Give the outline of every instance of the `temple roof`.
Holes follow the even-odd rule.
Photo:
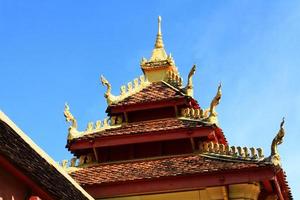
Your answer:
[[[223,142],[227,143],[226,139],[222,132],[222,130],[218,128],[214,125],[198,120],[179,118],[166,118],[162,119],[143,121],[140,122],[126,123],[121,126],[122,127],[112,128],[88,134],[83,135],[82,137],[74,138],[68,145],[78,141],[88,141],[93,140],[97,138],[102,138],[110,136],[133,135],[151,134],[155,135],[157,133],[164,131],[165,134],[172,134],[175,130],[179,130],[190,129],[188,130],[196,129],[204,127],[212,127],[217,129],[217,135]]]
[[[5,114],[0,111],[0,160],[2,157],[12,165],[21,171],[22,175],[26,176],[37,185],[43,189],[43,190],[54,199],[60,199],[71,200],[76,199],[81,200],[94,199],[76,182],[54,161],[42,150],[9,119]]]
[[[74,141],[85,140],[94,139],[100,137],[110,136],[123,135],[128,135],[150,133],[154,133],[158,131],[164,131],[180,129],[189,128],[197,128],[205,126],[206,124],[200,122],[187,120],[184,120],[176,118],[165,118],[167,119],[150,120],[146,121],[136,122],[124,124],[121,127],[117,128],[108,129],[90,134],[85,135],[81,137],[74,139]]]
[[[140,160],[129,162],[125,162],[101,164],[94,166],[80,169],[70,174],[76,181],[82,185],[87,185],[118,182],[139,180],[144,179],[156,179],[164,177],[172,177],[177,176],[208,173],[221,171],[224,172],[228,170],[237,170],[249,168],[257,168],[266,166],[270,166],[270,164],[265,162],[247,161],[224,160],[206,157],[199,154],[192,155],[185,155],[170,157],[165,157],[154,159],[144,160]]]
[[[182,98],[182,97],[186,96],[180,89],[175,87],[164,81],[160,81],[158,82],[153,82],[149,85],[136,93],[132,94],[134,95],[129,96],[122,100],[118,102],[111,105],[111,107],[116,106],[130,105],[135,104],[153,102],[161,101],[165,100]]]

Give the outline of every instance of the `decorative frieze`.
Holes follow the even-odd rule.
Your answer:
[[[203,119],[207,117],[208,117],[208,111],[204,111],[201,109],[188,108],[185,108],[181,109],[181,116],[186,118],[199,119]]]
[[[89,122],[85,131],[78,131],[77,126],[77,122],[73,115],[71,113],[68,104],[65,104],[64,117],[65,115],[66,121],[67,121],[71,123],[71,124],[68,130],[68,139],[69,141],[76,138],[84,136],[84,135],[96,132],[114,128],[120,127],[123,122],[123,117],[122,115],[116,116],[112,116],[109,118],[105,118],[105,119],[101,121],[101,120],[96,121],[96,123],[92,122]]]
[[[120,89],[120,95],[118,96],[113,95],[111,92],[111,84],[106,80],[104,76],[101,76],[101,83],[107,87],[107,91],[106,91],[104,96],[107,100],[108,105],[110,105],[118,102],[133,94],[138,92],[148,86],[151,83],[146,79],[147,78],[143,75],[138,78],[137,78],[130,82],[126,85],[122,85]]]
[[[75,157],[71,158],[73,159],[67,160],[63,160],[59,163],[63,169],[64,169],[69,172],[76,170],[77,167],[81,167],[85,165],[89,165],[95,163],[95,159],[93,154],[92,153],[88,153],[90,154],[82,155],[79,158]]]
[[[177,87],[181,87],[182,85],[183,80],[180,76],[178,72],[170,71],[168,71],[167,74],[166,80],[168,83]]]
[[[91,132],[95,132],[104,130],[108,129],[115,128],[121,125],[123,121],[123,117],[120,115],[118,116],[113,116],[109,118],[105,118],[105,119],[101,121],[102,120],[97,120],[96,123],[92,122],[89,122],[87,125],[87,127],[84,133],[87,134]]]
[[[151,84],[150,83],[143,74],[139,78],[135,78],[132,82],[127,83],[127,86],[123,85],[122,85],[120,89],[121,93],[120,93],[118,101],[120,101],[129,96],[133,94],[138,92],[147,86]]]
[[[220,101],[222,93],[221,92],[221,83],[218,87],[218,88],[217,92],[211,103],[209,108],[204,110],[200,108],[199,109],[189,108],[183,108],[181,111],[181,116],[185,118],[195,119],[199,119],[205,122],[207,122],[211,124],[215,124],[218,125],[218,120],[217,115],[216,108]]]
[[[208,155],[224,157],[229,158],[241,159],[250,160],[261,160],[264,158],[263,151],[261,148],[257,148],[257,149],[252,147],[250,148],[237,146],[239,147],[234,146],[228,147],[230,146],[222,144],[211,142],[205,142],[200,144],[199,148],[201,153]]]

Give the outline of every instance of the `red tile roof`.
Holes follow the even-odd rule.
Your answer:
[[[82,185],[89,185],[107,183],[119,182],[136,180],[147,179],[156,179],[162,177],[172,177],[182,175],[200,174],[205,173],[220,171],[232,170],[236,170],[250,168],[254,168],[268,165],[267,163],[247,162],[238,162],[230,160],[228,161],[222,161],[217,159],[209,158],[204,157],[200,155],[185,155],[181,156],[161,158],[156,160],[145,160],[135,161],[123,163],[101,164],[97,166],[90,167],[81,169],[70,174],[76,181]]]
[[[132,95],[117,103],[111,105],[111,107],[129,105],[142,103],[149,102],[153,102],[177,98],[181,98],[185,96],[185,95],[176,88],[162,81],[158,82],[154,82],[150,84],[150,85],[138,92]]]
[[[174,118],[166,118],[164,119],[152,120],[146,121],[136,122],[125,124],[118,128],[109,129],[94,133],[85,135],[79,138],[76,138],[72,141],[87,140],[94,139],[100,137],[110,136],[130,134],[140,134],[153,132],[164,131],[180,129],[191,128],[197,128],[205,126],[211,126],[199,121],[186,120],[182,119]]]
[[[47,155],[40,149],[23,133],[0,111],[0,155],[12,165],[18,169],[23,175],[27,177],[36,184],[43,189],[43,191],[56,200],[60,199],[69,200],[83,200],[94,199],[86,193],[72,178],[57,166],[53,165],[54,161],[50,159],[48,155]]]

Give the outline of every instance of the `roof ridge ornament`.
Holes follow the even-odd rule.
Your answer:
[[[102,75],[101,76],[100,80],[101,78],[102,85],[106,86],[107,88],[106,93],[105,91],[104,97],[106,98],[107,102],[108,105],[112,105],[113,103],[117,103],[120,101],[121,101],[127,97],[136,93],[140,91],[146,87],[150,85],[150,83],[147,78],[143,75],[142,75],[138,78],[136,78],[132,81],[128,83],[126,84],[128,85],[122,85],[120,89],[120,95],[116,96],[111,93],[111,85],[106,78]]]
[[[185,88],[183,88],[183,91],[189,96],[193,97],[193,86],[192,77],[194,76],[196,69],[196,65],[194,64],[190,71],[188,75],[188,80],[187,84]]]
[[[100,78],[102,85],[107,87],[107,89],[104,95],[105,99],[106,98],[108,106],[109,105],[113,103],[113,102],[117,100],[117,97],[112,94],[111,91],[111,85],[106,78],[102,75],[101,74]]]
[[[236,159],[248,161],[260,161],[264,160],[263,150],[262,148],[258,148],[250,147],[252,148],[236,146],[231,146],[218,143],[215,143],[211,141],[212,142],[204,142],[199,145],[199,149],[201,154],[205,155],[219,158]]]
[[[181,112],[181,116],[185,118],[195,119],[210,123],[211,124],[219,125],[218,124],[218,119],[217,117],[218,115],[216,111],[216,108],[220,101],[222,95],[221,86],[222,86],[220,82],[217,92],[210,104],[210,108],[206,109],[196,108],[198,109],[190,108],[182,108]]]
[[[177,88],[181,87],[182,85],[183,79],[181,78],[179,73],[177,72],[172,71],[168,71],[167,73],[166,82]]]
[[[217,125],[218,125],[218,119],[217,117],[218,115],[216,111],[216,108],[220,102],[222,94],[222,90],[221,89],[222,85],[220,81],[217,91],[217,92],[215,96],[211,102],[209,110],[209,115],[207,119],[208,122],[213,123]]]
[[[66,103],[65,102],[64,115],[66,119],[66,121],[71,123],[70,127],[68,129],[68,140],[72,140],[72,139],[77,137],[81,134],[80,133],[77,129],[77,121],[70,111],[69,105]]]
[[[280,128],[277,134],[274,138],[271,145],[271,154],[267,159],[271,162],[276,166],[279,165],[279,166],[281,165],[280,156],[278,150],[278,145],[280,145],[283,141],[283,139],[285,135],[284,122],[285,124],[285,119],[283,116],[282,122],[280,124]]]

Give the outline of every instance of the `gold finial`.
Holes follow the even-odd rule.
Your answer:
[[[155,46],[155,48],[163,48],[164,46],[162,38],[161,27],[161,16],[158,16],[158,30]]]
[[[280,124],[280,128],[276,136],[275,137],[272,142],[271,149],[271,154],[269,158],[270,161],[275,165],[280,165],[280,158],[278,150],[278,145],[280,145],[283,141],[283,137],[285,136],[285,132],[284,127],[285,119],[283,118],[281,123]]]
[[[161,16],[158,16],[158,35],[161,35]]]
[[[168,56],[167,55],[165,51],[163,42],[162,38],[161,27],[161,18],[159,15],[158,20],[158,31],[154,48],[152,52],[152,55],[149,61],[151,62],[155,61],[159,61],[166,60]]]

